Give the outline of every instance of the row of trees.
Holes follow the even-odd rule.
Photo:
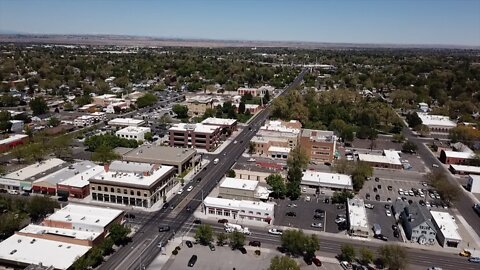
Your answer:
[[[425,175],[426,180],[429,182],[432,187],[434,187],[442,198],[444,200],[448,202],[453,202],[457,200],[461,193],[460,187],[449,182],[445,173],[439,170],[434,170],[434,171]]]
[[[11,152],[12,156],[20,162],[37,162],[42,161],[47,154],[53,153],[56,157],[61,158],[68,160],[72,158],[72,153],[70,145],[72,141],[72,136],[67,134],[53,137],[43,133],[37,133],[34,137],[30,130],[26,130],[26,134],[30,135],[31,140],[28,144],[20,146],[15,147]]]
[[[394,244],[386,245],[381,246],[378,251],[378,256],[376,259],[374,253],[372,250],[365,247],[362,247],[357,251],[353,245],[349,244],[344,244],[341,248],[341,253],[339,254],[339,258],[344,261],[352,262],[358,260],[362,264],[367,265],[371,263],[374,263],[382,267],[386,267],[391,270],[399,270],[406,269],[407,263],[408,263],[406,249],[399,245]]]
[[[333,169],[338,173],[347,174],[352,176],[353,187],[355,191],[359,191],[363,186],[364,182],[373,175],[373,168],[367,163],[360,161],[355,162],[344,159],[340,159],[335,162]]]

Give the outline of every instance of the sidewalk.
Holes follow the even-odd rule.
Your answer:
[[[172,264],[173,258],[171,258],[172,254],[172,252],[177,246],[181,246],[182,242],[182,237],[176,237],[171,240],[163,247],[161,252],[150,264],[147,268],[147,270],[158,270],[163,268],[168,269],[168,265]],[[193,237],[183,237],[183,240],[189,240],[193,241]]]

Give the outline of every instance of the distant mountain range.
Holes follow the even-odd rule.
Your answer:
[[[346,43],[305,42],[299,41],[265,41],[243,40],[225,40],[203,39],[162,38],[120,35],[68,35],[46,34],[33,34],[17,33],[13,31],[0,30],[0,43],[21,43],[44,44],[86,45],[105,45],[128,46],[153,47],[167,47],[171,46],[188,47],[283,47],[294,48],[317,49],[345,49],[376,48],[429,49],[480,49],[480,46],[447,45],[417,44],[376,44]]]

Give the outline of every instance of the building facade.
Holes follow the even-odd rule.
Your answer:
[[[274,204],[255,201],[222,199],[224,198],[205,197],[203,204],[203,214],[206,216],[221,219],[226,219],[231,223],[242,223],[243,221],[254,222],[261,224],[273,224],[274,216]]]
[[[196,148],[205,149],[208,151],[212,151],[217,148],[220,143],[221,127],[217,126],[209,125],[204,125],[199,123],[195,124],[188,124],[183,123],[179,124],[174,124],[169,130],[169,145],[175,147]]]
[[[336,147],[336,137],[332,131],[315,130],[307,129],[303,129],[300,136],[300,145],[304,152],[308,156],[309,160],[316,163],[333,162],[335,157]]]
[[[145,134],[150,133],[151,133],[151,129],[148,127],[125,127],[125,128],[118,130],[115,134],[117,137],[127,139],[139,141],[145,141]]]
[[[432,217],[429,211],[425,208],[421,206],[415,201],[412,205],[406,206],[400,216],[400,220],[407,238],[409,241],[418,243],[422,245],[433,245],[435,242],[437,232],[432,222]]]
[[[462,240],[461,236],[458,232],[458,227],[455,222],[455,218],[447,212],[431,211],[432,219],[434,225],[437,232],[437,239],[439,244],[444,247],[451,247],[455,248],[458,247]]]
[[[347,202],[348,223],[349,225],[349,234],[353,236],[363,237],[367,238],[369,236],[370,230],[367,217],[365,205],[363,200],[358,198],[354,198],[352,199],[348,199]]]

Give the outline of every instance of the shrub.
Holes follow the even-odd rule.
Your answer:
[[[178,251],[182,249],[180,248],[182,247],[178,246],[174,249]]]
[[[255,250],[255,255],[259,256],[261,253],[261,251],[259,250]]]
[[[177,255],[178,254],[178,250],[176,249],[172,251],[172,253],[173,255]]]

